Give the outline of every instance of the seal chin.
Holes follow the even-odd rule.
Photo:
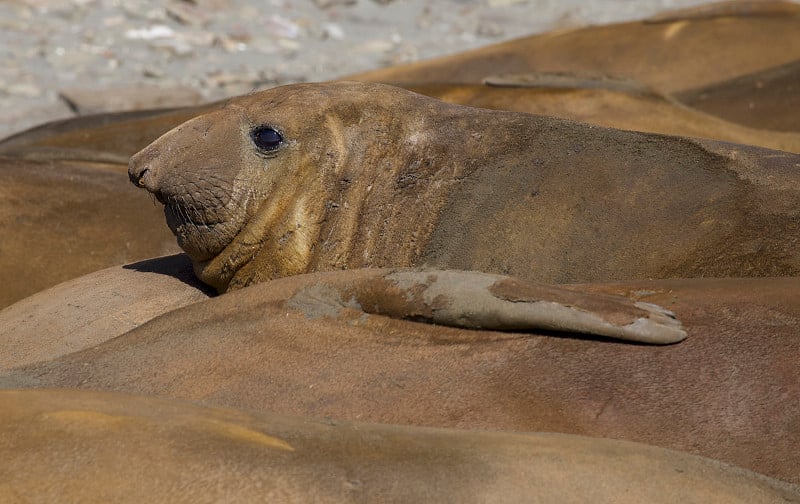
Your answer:
[[[179,245],[193,261],[208,261],[223,251],[233,239],[238,231],[236,223],[230,221],[197,219],[184,209],[167,203],[164,208],[164,212],[168,226],[176,237]]]

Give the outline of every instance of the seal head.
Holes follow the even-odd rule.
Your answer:
[[[180,246],[191,257],[198,278],[221,291],[259,281],[321,269],[340,269],[354,265],[373,266],[394,262],[370,257],[370,252],[382,249],[374,242],[421,230],[425,223],[412,230],[404,222],[392,223],[393,207],[384,203],[391,200],[422,215],[429,213],[431,203],[418,203],[431,194],[409,193],[409,202],[402,201],[403,185],[412,186],[428,171],[437,169],[430,160],[454,157],[445,147],[424,147],[428,120],[448,121],[447,113],[431,114],[429,109],[442,107],[441,102],[380,84],[340,83],[287,86],[231,100],[220,109],[193,119],[173,129],[131,158],[128,175],[133,183],[150,191],[165,207],[166,219]],[[410,237],[404,250],[392,250],[393,257],[402,265],[419,253]],[[382,225],[380,234],[362,236],[355,229],[365,226],[363,212]],[[415,172],[404,180],[403,170],[411,166]],[[432,148],[444,152],[426,152]]]

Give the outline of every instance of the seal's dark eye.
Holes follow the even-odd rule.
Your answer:
[[[280,133],[271,127],[265,126],[261,126],[252,131],[251,137],[256,146],[263,151],[272,151],[278,148],[282,144],[283,139]]]

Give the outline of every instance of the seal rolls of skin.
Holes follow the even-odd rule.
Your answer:
[[[39,391],[0,391],[0,442],[5,456],[0,458],[0,499],[4,502],[261,502],[316,503],[371,502],[401,503],[410,502],[472,503],[485,502],[557,502],[746,503],[797,502],[800,497],[796,487],[713,460],[629,442],[553,434],[480,432],[325,421],[208,407],[154,398],[95,392]]]
[[[430,324],[430,332],[442,326],[474,330],[531,333],[552,331],[568,335],[582,334],[650,344],[671,344],[684,340],[687,334],[673,313],[645,301],[634,301],[625,296],[596,294],[516,280],[512,278],[475,272],[427,270],[390,270],[368,269],[309,274],[280,279],[253,287],[264,287],[259,291],[248,290],[255,299],[282,303],[281,313],[300,312],[312,318],[337,314],[348,309],[365,318],[372,316]],[[136,328],[159,315],[207,299],[208,295],[193,276],[187,257],[181,254],[103,270],[64,283],[30,297],[0,311],[0,371],[41,361],[47,361],[103,343]],[[280,285],[300,285],[295,292],[274,296]],[[241,311],[248,310],[249,302],[242,298]],[[214,302],[205,308],[214,312]],[[176,331],[186,332],[187,328],[176,327]]]
[[[794,275],[800,271],[800,251],[794,245],[797,229],[796,206],[800,193],[795,167],[800,156],[739,145],[608,129],[548,117],[456,106],[386,85],[343,82],[286,86],[231,100],[222,108],[193,119],[172,130],[133,157],[129,167],[130,180],[153,193],[165,206],[166,221],[191,259],[199,279],[223,291],[263,280],[307,272],[365,267],[431,266],[506,274],[547,282],[582,282],[659,277]]]
[[[27,313],[0,311],[0,328],[24,327],[0,337],[0,388],[42,388],[106,390],[186,399],[212,405],[322,418],[474,429],[560,432],[630,440],[705,456],[800,484],[800,378],[795,357],[800,354],[800,278],[683,279],[572,286],[559,294],[526,282],[476,273],[351,270],[293,276],[257,284],[162,314],[130,330],[129,319],[147,317],[144,304],[173,304],[190,287],[176,279],[157,281],[155,273],[165,269],[150,262],[129,270],[118,268],[91,275],[105,286],[125,285],[100,291],[88,279],[71,282],[75,295],[30,298]],[[562,337],[530,327],[501,332],[487,329],[488,317],[481,322],[483,330],[431,324],[457,309],[475,323],[475,313],[492,314],[482,307],[467,312],[463,300],[474,306],[502,303],[522,316],[545,299],[584,308],[614,323],[639,316],[631,301],[616,303],[617,295],[670,308],[682,321],[690,337],[678,344],[663,346],[621,344],[592,338]],[[169,299],[152,295],[153,290],[177,294]],[[167,258],[162,266],[174,268],[176,258]],[[126,298],[132,289],[141,295]]]

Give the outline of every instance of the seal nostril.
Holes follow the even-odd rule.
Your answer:
[[[128,171],[129,178],[131,182],[138,187],[148,188],[149,184],[151,187],[155,181],[154,175],[158,172],[151,169],[158,165],[158,159],[160,155],[160,151],[151,145],[132,156],[129,162]]]
[[[144,176],[149,172],[149,168],[145,167],[140,173],[135,170],[129,170],[129,178],[133,184],[139,187],[145,187],[145,183]]]

